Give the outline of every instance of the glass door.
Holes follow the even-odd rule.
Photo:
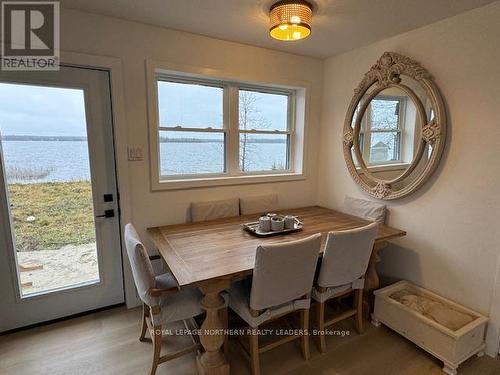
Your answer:
[[[6,321],[2,320],[0,330],[5,330],[122,302],[124,301],[113,139],[108,72],[74,67],[64,67],[60,72],[0,73],[0,98],[1,184],[2,202],[1,219],[4,224],[1,229],[7,254],[1,253],[11,268],[0,277],[11,286],[11,293],[6,293]]]

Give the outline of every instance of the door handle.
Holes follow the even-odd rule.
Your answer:
[[[104,214],[100,215],[97,215],[94,217],[99,218],[111,218],[115,216],[114,209],[104,210]]]

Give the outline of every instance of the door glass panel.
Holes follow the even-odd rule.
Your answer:
[[[0,127],[5,176],[9,198],[12,231],[22,296],[44,293],[64,288],[73,287],[99,282],[99,275],[89,157],[86,126],[84,92],[80,89],[37,86],[20,84],[0,83]]]

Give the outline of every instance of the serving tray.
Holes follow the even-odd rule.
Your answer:
[[[294,232],[301,230],[302,230],[303,226],[303,223],[297,220],[295,224],[294,223],[294,228],[284,229],[280,231],[276,231],[262,232],[259,229],[259,222],[252,222],[241,224],[242,228],[255,235],[261,237],[265,237],[282,234]]]

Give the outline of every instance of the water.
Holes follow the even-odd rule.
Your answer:
[[[5,165],[7,170],[9,183],[26,183],[89,180],[90,175],[88,145],[86,141],[24,141],[3,140],[2,145]],[[222,171],[224,160],[222,143],[161,143],[161,164],[162,175],[168,174],[191,173],[216,173]],[[247,170],[268,170],[286,165],[286,143],[256,143],[251,145],[247,157]],[[25,178],[29,175],[33,178]]]
[[[222,142],[196,143],[169,143],[160,143],[160,167],[162,176],[185,174],[210,173],[224,173],[224,147]],[[286,167],[286,143],[251,143],[246,146],[245,171],[269,171],[275,169],[282,169]]]
[[[7,179],[9,183],[19,182],[23,183],[63,181],[90,180],[90,175],[88,146],[86,141],[4,141],[2,143],[3,154],[5,158],[5,165],[7,172]],[[12,169],[18,169],[17,176],[13,176]],[[30,175],[35,178],[23,178],[22,175]]]

